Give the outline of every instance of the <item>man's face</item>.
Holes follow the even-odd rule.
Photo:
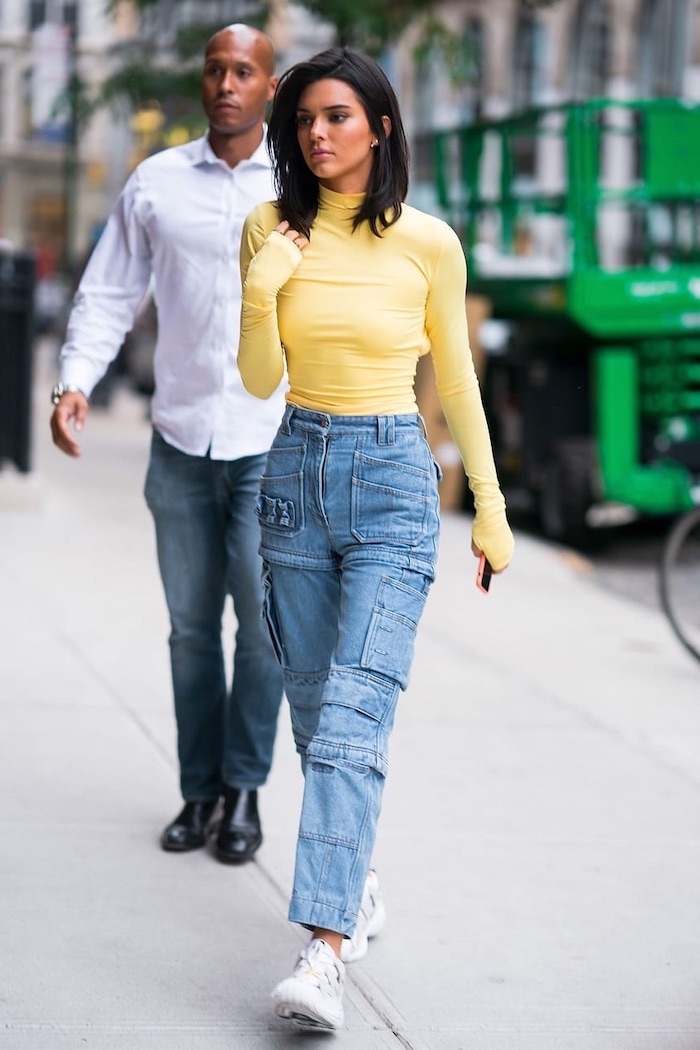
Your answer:
[[[256,125],[264,116],[267,102],[273,97],[277,78],[272,75],[270,57],[262,37],[253,30],[224,30],[212,39],[206,51],[202,76],[202,104],[211,127],[221,134],[235,136],[243,134]]]

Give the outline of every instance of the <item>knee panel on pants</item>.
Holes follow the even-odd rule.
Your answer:
[[[407,688],[413,659],[416,631],[426,600],[426,594],[403,582],[389,577],[384,577],[379,586],[361,660],[362,667],[394,679],[403,691]]]
[[[317,730],[307,749],[307,762],[353,767],[359,772],[376,771],[384,778],[387,770],[388,739],[392,728],[398,692],[397,683],[391,679],[362,672],[355,668],[335,668],[329,673]]]
[[[323,693],[328,676],[326,671],[315,673],[298,673],[285,671],[285,688],[289,704],[292,729],[297,751],[303,755],[309,743],[317,731]]]

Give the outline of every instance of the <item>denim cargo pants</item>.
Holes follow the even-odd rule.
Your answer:
[[[265,615],[283,671],[296,746],[301,757],[305,780],[289,920],[352,935],[372,852],[387,767],[388,744],[399,690],[407,687],[418,623],[434,573],[439,527],[437,471],[418,415],[335,416],[289,406],[267,459],[256,510],[262,530],[261,553],[264,561]]]

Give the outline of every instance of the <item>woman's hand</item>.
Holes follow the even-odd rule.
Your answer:
[[[274,230],[289,239],[301,250],[309,245],[309,240],[301,232],[294,230],[285,219]]]
[[[273,304],[280,290],[287,282],[302,262],[302,249],[310,244],[308,240],[300,231],[292,230],[286,220],[273,229],[263,244],[253,257],[248,268],[244,290],[244,305],[262,308]],[[290,249],[283,247],[280,237],[290,244]],[[292,243],[297,250],[291,251]]]
[[[482,551],[472,539],[471,544],[472,553],[477,559],[481,557]],[[498,569],[492,568],[492,574],[497,575],[503,572],[508,567],[509,561]]]

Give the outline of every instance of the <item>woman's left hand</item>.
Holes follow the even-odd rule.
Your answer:
[[[471,545],[472,553],[477,559],[481,557],[482,551],[476,544],[472,538]],[[507,568],[509,563],[505,563],[507,564],[498,569],[492,568],[492,574],[497,575],[503,572]]]

